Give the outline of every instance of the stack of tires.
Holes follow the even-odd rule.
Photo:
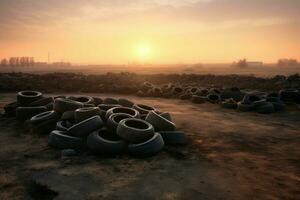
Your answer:
[[[114,155],[126,152],[134,156],[143,157],[152,156],[160,152],[166,144],[178,145],[187,143],[186,135],[182,132],[176,130],[176,126],[172,121],[170,114],[166,112],[160,112],[151,106],[140,104],[136,104],[127,99],[104,98],[84,96],[74,96],[66,97],[62,96],[54,97],[43,97],[42,93],[33,91],[18,92],[17,101],[6,106],[6,114],[15,115],[19,121],[29,121],[34,131],[40,134],[49,134],[48,140],[48,144],[52,147],[63,150],[64,154],[68,154],[78,150],[89,149],[96,154]]]

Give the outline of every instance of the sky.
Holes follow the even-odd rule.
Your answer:
[[[243,58],[254,61],[275,62],[280,58],[293,58],[300,59],[300,0],[294,0],[70,0],[66,1],[56,0],[0,0],[0,58],[15,56],[34,56],[35,60],[46,61],[50,52],[50,61],[68,61],[79,64],[125,64],[131,62],[144,62],[157,64],[174,63],[204,63],[231,62]]]

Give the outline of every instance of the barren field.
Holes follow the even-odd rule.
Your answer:
[[[163,111],[169,111],[180,130],[185,131],[190,140],[189,145],[177,147],[166,146],[162,152],[156,156],[145,159],[134,158],[125,154],[117,157],[108,157],[96,156],[84,151],[77,157],[62,159],[59,151],[48,147],[47,142],[47,137],[31,133],[29,127],[24,124],[18,124],[14,119],[2,118],[0,122],[0,199],[62,199],[66,200],[89,199],[237,199],[270,199],[293,200],[300,199],[300,111],[295,105],[289,105],[287,111],[270,115],[264,115],[253,113],[242,113],[232,110],[227,110],[217,105],[209,104],[194,105],[186,101],[155,98],[144,98],[124,96],[134,101],[151,105]],[[1,107],[15,98],[15,94],[0,94]],[[98,96],[117,96],[107,94]]]

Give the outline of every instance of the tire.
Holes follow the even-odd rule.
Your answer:
[[[33,91],[20,91],[22,92],[18,92],[17,97],[17,99],[18,105],[23,106],[27,106],[31,103],[38,100],[42,99],[42,94],[41,92]]]
[[[40,99],[29,104],[29,106],[45,106],[50,103],[53,103],[54,102],[54,98],[52,97],[45,97],[41,99]]]
[[[83,140],[80,138],[67,135],[66,136],[66,132],[55,130],[51,132],[49,136],[48,143],[51,146],[55,148],[62,149],[78,149],[82,148],[83,144]]]
[[[103,104],[119,104],[118,100],[113,98],[106,98],[103,100]]]
[[[132,106],[134,107],[133,108],[138,111],[141,115],[146,114],[148,114],[150,111],[155,110],[154,108],[146,105],[140,104],[136,104]]]
[[[110,131],[112,133],[116,134],[117,129],[118,125],[121,120],[129,118],[134,118],[130,115],[125,113],[116,113],[111,115],[110,115],[106,122],[106,126],[109,132]]]
[[[154,127],[149,123],[143,120],[139,119],[132,118],[128,118],[120,121],[117,128],[117,135],[124,139],[125,140],[131,143],[140,143],[146,141],[153,136],[154,132]]]
[[[47,108],[45,106],[41,106],[39,107],[18,107],[16,110],[16,116],[17,120],[24,121],[29,119],[36,115],[47,111]]]
[[[238,102],[237,107],[237,109],[241,112],[247,112],[252,110],[253,106],[252,106],[249,104],[247,104],[243,102]]]
[[[156,132],[161,131],[175,131],[176,129],[176,125],[172,122],[161,116],[154,111],[150,111],[152,112],[149,112],[145,120],[146,121],[153,125],[154,129]]]
[[[43,121],[39,123],[35,124],[32,125],[33,131],[39,134],[48,134],[56,128],[57,119],[48,119],[50,120]]]
[[[267,101],[264,99],[262,99],[258,101],[254,101],[253,103],[253,107],[255,108],[265,105]]]
[[[94,103],[97,107],[98,105],[103,103],[103,99],[99,97],[93,97],[94,101]]]
[[[187,137],[185,133],[181,131],[163,131],[158,133],[162,134],[161,135],[165,143],[165,144],[176,145],[183,145],[187,144]]]
[[[275,111],[274,108],[273,104],[269,102],[264,103],[266,104],[260,106],[255,109],[256,112],[262,114],[270,114],[274,112]]]
[[[76,124],[69,128],[67,132],[68,134],[69,135],[77,137],[86,137],[92,132],[103,127],[104,125],[104,123],[100,117],[101,116],[94,116],[92,117],[87,119]]]
[[[118,137],[106,136],[111,134],[109,133],[108,133],[106,129],[102,129],[92,132],[87,138],[87,145],[89,149],[95,153],[100,154],[116,155],[121,153],[126,149],[127,145],[125,141]]]
[[[46,107],[48,111],[52,111],[54,107],[54,103],[50,103],[45,106]]]
[[[258,95],[252,94],[246,94],[243,99],[243,102],[247,104],[253,105],[254,102],[262,100],[261,99]]]
[[[56,130],[62,131],[66,131],[71,127],[74,125],[70,122],[66,121],[58,121],[56,124]]]
[[[228,99],[224,101],[221,103],[222,107],[229,109],[236,109],[238,107],[237,102],[234,102],[236,101],[232,98],[230,99]]]
[[[61,119],[62,120],[69,120],[74,121],[75,119],[75,111],[71,110],[73,111],[67,111],[62,114]]]
[[[79,102],[68,99],[64,99],[58,98],[59,99],[55,99],[54,104],[54,109],[57,113],[61,113],[61,114],[67,111],[73,111],[79,108],[82,108],[83,106],[83,104]]]
[[[128,147],[128,152],[133,155],[135,156],[142,157],[146,157],[153,156],[160,152],[163,149],[164,145],[164,141],[162,137],[159,133],[154,133],[152,137],[146,141],[138,144],[129,144]]]
[[[59,119],[59,118],[58,114],[54,111],[48,111],[41,113],[32,117],[30,120],[31,124],[37,124],[42,122],[45,121],[54,119],[55,120]]]
[[[87,108],[80,108],[76,110],[75,109],[74,119],[75,117],[75,122],[79,123],[80,122],[91,117],[96,116],[100,116],[100,108],[98,107],[91,107]]]
[[[209,102],[214,103],[212,104],[219,103],[221,100],[221,98],[219,94],[217,93],[211,93],[213,94],[208,94],[207,98]]]
[[[118,98],[118,104],[120,104],[122,106],[130,108],[133,107],[134,103],[131,101],[127,99],[120,98],[119,100]]]
[[[18,103],[16,102],[11,102],[13,103],[6,104],[3,109],[4,109],[5,113],[5,116],[11,117],[15,117],[16,115],[16,110],[18,106]]]
[[[86,104],[93,104],[94,103],[94,99],[92,97],[88,96],[78,96],[80,97],[76,97],[75,100],[81,103]]]
[[[286,105],[281,101],[277,101],[279,102],[270,102],[273,104],[275,112],[276,111],[283,111],[284,110]]]
[[[106,111],[112,108],[116,107],[120,107],[122,105],[116,104],[100,104],[97,106],[101,109],[100,110]]]
[[[279,93],[280,96],[283,101],[288,102],[296,102],[298,100],[299,92],[297,89],[284,89],[286,90],[281,90]]]
[[[140,113],[136,110],[132,108],[122,107],[116,107],[109,109],[106,113],[106,114],[105,118],[108,119],[110,115],[117,113],[123,113],[131,115],[134,118],[140,118]]]
[[[207,97],[203,96],[193,95],[191,100],[192,102],[193,103],[198,104],[202,104],[206,102],[207,101]]]
[[[95,104],[84,104],[84,106],[82,107],[87,108],[96,107]]]
[[[166,119],[170,121],[172,121],[172,118],[169,112],[164,112],[159,115]]]

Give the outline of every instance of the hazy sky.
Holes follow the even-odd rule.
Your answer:
[[[230,62],[243,57],[253,60],[261,60],[266,62],[275,61],[279,58],[286,57],[300,58],[300,0],[148,0],[70,0],[66,1],[58,0],[0,0],[0,58],[12,56],[34,56],[38,60],[46,61],[48,52],[50,53],[52,61],[57,60],[71,61],[75,63],[125,63],[135,61],[146,61],[154,63],[183,63],[206,62]]]

